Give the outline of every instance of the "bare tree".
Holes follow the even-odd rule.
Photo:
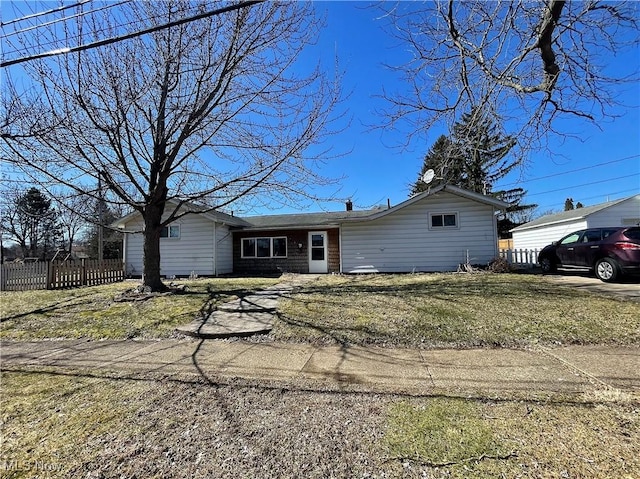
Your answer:
[[[320,25],[309,2],[265,2],[157,30],[152,28],[208,9],[209,2],[159,1],[126,3],[115,15],[109,9],[102,18],[81,16],[74,27],[64,25],[70,42],[81,36],[84,42],[122,35],[124,18],[132,28],[153,30],[149,34],[109,44],[94,49],[23,63],[32,83],[31,90],[21,90],[15,82],[7,90],[6,103],[15,116],[14,121],[2,121],[3,157],[42,182],[49,181],[98,200],[97,183],[103,183],[108,201],[128,205],[141,214],[144,221],[144,284],[157,291],[165,288],[161,280],[159,239],[163,227],[188,213],[188,202],[205,202],[208,206],[199,212],[222,208],[241,199],[259,197],[282,203],[306,194],[312,196],[314,186],[329,181],[316,173],[315,162],[327,157],[327,151],[318,147],[337,117],[332,115],[341,95],[335,78],[328,78],[318,65],[305,69],[301,62],[302,51],[314,41]],[[173,199],[177,206],[168,208],[168,201]]]
[[[521,154],[543,143],[550,133],[558,133],[560,119],[579,118],[596,124],[604,118],[614,116],[622,82],[638,82],[638,62],[618,65],[617,71],[611,68],[616,56],[638,45],[639,4],[635,2],[606,2],[595,0],[568,2],[557,0],[519,1],[436,1],[431,2],[387,4],[380,5],[391,22],[390,32],[411,48],[412,60],[401,66],[394,66],[403,77],[408,88],[402,91],[385,91],[383,95],[389,102],[390,108],[383,112],[388,121],[385,128],[406,120],[412,136],[424,132],[435,124],[446,122],[450,128],[464,113],[481,106],[511,128],[510,134],[519,140],[514,153]]]
[[[56,206],[58,214],[58,221],[63,234],[65,250],[67,256],[71,255],[76,240],[81,234],[83,230],[90,226],[93,212],[92,204],[83,195],[73,194],[66,194],[63,192],[59,192],[53,195],[53,201]]]

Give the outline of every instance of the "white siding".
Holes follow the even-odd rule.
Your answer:
[[[541,249],[568,234],[583,229],[587,227],[587,221],[582,219],[566,222],[553,225],[549,225],[518,232],[519,231],[513,231],[513,249]]]
[[[543,225],[527,230],[513,232],[513,249],[541,249],[547,245],[562,238],[563,236],[582,229],[612,226],[630,226],[640,221],[640,195],[636,195],[620,203],[590,214],[586,218],[549,225]]]
[[[233,272],[233,241],[232,234],[228,226],[220,224],[216,224],[216,244],[217,266],[216,274],[228,274]]]
[[[640,221],[640,195],[635,196],[615,205],[600,211],[594,213],[588,216],[588,227],[632,226]]]
[[[497,237],[494,211],[494,207],[445,192],[440,192],[378,219],[364,222],[345,223],[341,225],[341,248],[343,272],[372,272],[453,271],[465,260],[468,252],[471,264],[485,264],[497,256]],[[455,229],[429,229],[429,213],[457,213],[459,227]]]
[[[193,272],[199,275],[214,275],[214,241],[213,237],[214,223],[209,219],[196,214],[184,216],[171,225],[180,224],[180,238],[161,238],[160,243],[161,267],[161,274],[165,276],[180,275],[189,275]],[[143,270],[143,237],[141,233],[129,233],[127,238],[126,267],[129,274],[137,276],[141,275]],[[139,219],[129,222],[126,226],[126,230],[142,230],[142,223]]]

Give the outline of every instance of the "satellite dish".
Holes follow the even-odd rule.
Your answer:
[[[421,178],[424,183],[429,184],[434,178],[435,174],[433,169],[428,169],[422,176],[422,178]]]

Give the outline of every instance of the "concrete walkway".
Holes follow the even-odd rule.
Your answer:
[[[177,332],[190,336],[206,339],[249,336],[255,334],[268,333],[272,328],[273,317],[280,297],[291,292],[309,282],[317,279],[318,275],[307,274],[305,275],[295,275],[276,285],[221,305],[207,317],[195,320],[189,324],[176,328]]]
[[[618,395],[623,393],[640,403],[640,347],[582,346],[524,349],[431,350],[348,346],[344,345],[326,346],[272,342],[255,342],[239,340],[203,340],[233,336],[242,336],[270,331],[274,312],[281,297],[314,279],[316,275],[297,275],[285,278],[281,284],[222,305],[206,318],[178,328],[180,332],[200,339],[145,341],[74,341],[2,342],[0,352],[2,370],[11,371],[52,371],[64,374],[80,374],[138,379],[171,378],[186,380],[218,382],[231,378],[285,382],[295,387],[417,394],[453,394],[502,396],[513,394],[534,397],[551,393],[596,395],[604,393]]]
[[[618,396],[623,394],[635,401],[640,401],[640,347],[578,346],[529,350],[495,349],[461,350],[428,350],[363,347],[319,346],[289,343],[183,339],[152,341],[73,341],[1,342],[1,363],[3,371],[52,371],[64,374],[85,374],[101,377],[125,377],[135,379],[167,379],[220,382],[233,377],[255,380],[280,381],[310,390],[327,388],[351,391],[364,391],[415,394],[478,394],[500,397],[515,395],[533,398],[548,394],[581,394],[596,398],[604,392]]]

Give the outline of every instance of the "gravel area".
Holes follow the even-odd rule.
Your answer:
[[[230,478],[272,478],[389,477],[381,448],[387,406],[392,397],[372,394],[302,391],[252,386],[197,384],[163,382],[152,386],[141,400],[144,405],[121,429],[92,439],[85,447],[91,459],[77,465],[70,473],[70,477],[101,478],[113,477]]]

